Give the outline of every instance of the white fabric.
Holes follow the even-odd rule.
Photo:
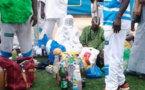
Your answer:
[[[145,3],[142,8],[142,13],[140,21],[138,25],[138,26],[134,42],[131,52],[129,60],[128,70],[138,72],[144,74],[145,74]]]
[[[2,26],[1,27],[1,38],[3,43],[1,43],[1,50],[5,52],[11,53],[13,48],[12,45],[13,47],[13,38],[15,37],[9,37],[5,36],[5,33],[10,34],[11,34],[11,35],[16,33],[18,40],[20,45],[21,51],[23,54],[28,53],[31,49],[32,51],[32,37],[31,26],[30,19],[25,23],[14,24],[2,23],[1,21]]]
[[[40,0],[38,0],[38,22],[39,28],[42,28],[43,29],[45,21],[45,20],[41,18],[41,4]]]
[[[46,19],[45,22],[45,27],[44,25],[46,35],[50,38],[48,39],[51,40],[53,39],[53,30],[55,25],[56,22],[59,28],[61,26],[63,22],[63,18],[51,18],[53,19],[49,18],[51,19]]]
[[[105,41],[104,56],[105,67],[106,71],[105,71],[106,73],[107,69],[109,70],[109,74],[105,76],[106,90],[117,90],[118,86],[123,84],[125,81],[125,77],[123,73],[123,59],[124,43],[125,39],[127,31],[128,30],[122,30],[118,33],[117,34],[113,32],[113,28],[112,30],[105,30],[104,34],[105,36]]]
[[[51,18],[60,18],[64,17],[67,13],[67,6],[68,0],[39,0],[45,3],[45,15],[46,19]]]
[[[63,24],[60,28],[59,26],[57,33],[56,31],[55,39],[58,43],[64,45],[66,47],[66,51],[76,51],[80,52],[82,46],[79,40],[80,36],[79,30],[74,26],[74,21],[72,16],[71,15],[67,15],[64,20],[63,23]]]
[[[67,14],[67,6],[68,0],[39,0],[45,3],[45,20],[46,18],[45,22],[45,26],[44,26],[46,33],[50,40],[51,39],[53,38],[53,31],[55,23],[57,23],[58,27],[62,24],[62,20]]]
[[[49,56],[49,54],[51,46],[52,40],[48,40],[47,44],[46,45],[46,51]]]

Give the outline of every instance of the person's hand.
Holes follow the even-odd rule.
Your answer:
[[[94,0],[90,0],[92,4],[93,2],[94,4]]]
[[[44,19],[45,17],[45,15],[44,10],[41,10],[41,18]]]
[[[102,50],[101,54],[100,52],[100,57],[104,58],[104,50]]]
[[[33,22],[32,26],[35,26],[37,23],[37,15],[33,15],[31,18],[31,24],[33,20]]]
[[[131,25],[131,31],[135,31],[134,25],[135,26],[133,22]]]
[[[134,40],[134,36],[127,36],[126,39],[128,41]]]
[[[114,22],[113,21],[113,25],[114,33],[119,33],[119,32],[121,29],[121,19],[120,18],[116,18]]]

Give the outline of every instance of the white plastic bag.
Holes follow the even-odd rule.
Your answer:
[[[99,50],[95,49],[91,47],[83,47],[81,52],[80,57],[84,57],[84,54],[88,59],[89,57],[89,61],[91,66],[96,64],[96,60],[99,53]],[[88,55],[87,56],[87,54],[88,54]]]

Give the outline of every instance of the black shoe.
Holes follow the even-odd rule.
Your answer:
[[[124,75],[132,75],[136,76],[137,75],[136,72],[132,71],[124,71]]]
[[[142,74],[138,77],[141,79],[145,79],[145,74]]]

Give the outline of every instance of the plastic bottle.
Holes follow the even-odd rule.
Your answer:
[[[4,90],[4,72],[2,68],[0,66],[0,90]]]
[[[74,60],[73,54],[70,58],[70,62],[69,60],[70,64],[73,64]]]
[[[77,66],[76,64],[75,69],[73,74],[74,78],[73,80],[75,80],[76,78],[78,88],[78,90],[82,90],[82,80],[80,72],[80,68],[78,64]],[[74,81],[73,85],[74,83],[73,87],[77,85],[74,84],[76,84]],[[73,89],[76,90],[77,90],[77,89]]]
[[[67,73],[63,66],[61,66],[59,73],[59,74],[61,78],[61,84],[60,82],[61,86],[61,90],[67,90],[68,86],[68,81],[67,83],[66,77]]]
[[[74,75],[73,84],[73,90],[80,90],[78,88],[77,81]]]
[[[12,60],[15,60],[17,57],[17,52],[15,48],[12,52]]]
[[[73,87],[72,81],[73,83],[73,72],[71,68],[71,65],[69,64],[67,69],[68,73],[68,86],[69,88],[73,88],[72,85]]]
[[[124,54],[123,67],[124,72],[126,70],[128,66],[128,62],[130,55],[130,48],[126,47],[124,49]]]
[[[44,45],[41,45],[42,52],[42,56],[44,56]]]
[[[86,85],[86,81],[85,77],[86,73],[85,72],[83,63],[81,58],[79,58],[79,64],[81,73],[82,83],[82,87],[83,89]]]
[[[54,78],[56,78],[56,74],[58,71],[60,67],[59,59],[59,55],[55,55],[55,59],[53,65],[53,72]]]

